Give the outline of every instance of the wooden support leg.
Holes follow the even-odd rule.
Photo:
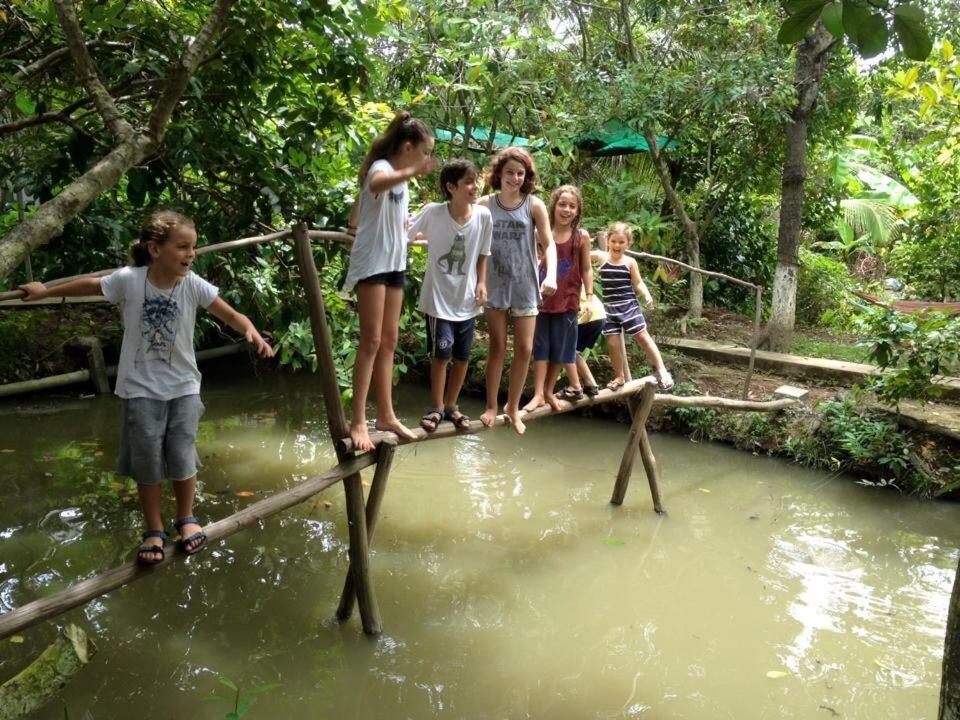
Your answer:
[[[91,336],[77,338],[76,344],[85,349],[87,353],[91,381],[92,381],[96,390],[97,394],[110,394],[110,386],[107,374],[107,370],[101,344],[98,338]]]
[[[655,385],[651,383],[644,387],[639,402],[634,399],[630,400],[633,418],[627,442],[611,499],[612,504],[621,505],[625,497],[638,447],[650,485],[655,511],[664,514],[658,486],[659,474],[646,431],[645,426],[653,404],[655,392]]]
[[[366,529],[368,545],[372,541],[379,515],[380,508],[385,491],[396,448],[396,442],[383,441],[377,446],[377,464],[366,504]],[[355,600],[357,596],[352,568],[347,575],[337,612],[338,620],[347,621],[352,615]]]
[[[331,437],[334,443],[350,434],[341,399],[322,293],[306,224],[300,222],[293,229],[301,277],[308,302],[312,333],[318,360],[318,369]],[[344,479],[349,535],[350,576],[355,587],[363,629],[366,634],[380,634],[381,620],[370,576],[368,534],[361,477],[357,473]],[[354,455],[337,448],[337,455],[341,463]]]

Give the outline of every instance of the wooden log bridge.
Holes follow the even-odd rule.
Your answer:
[[[342,233],[308,231],[303,222],[287,232],[221,244],[221,249],[229,250],[292,235],[309,310],[318,363],[319,388],[323,396],[328,425],[338,459],[337,466],[290,489],[282,491],[204,528],[211,544],[298,504],[341,481],[344,485],[349,538],[349,567],[336,616],[343,622],[351,616],[355,603],[359,608],[363,631],[371,636],[381,633],[382,624],[371,577],[369,552],[396,447],[402,445],[509,427],[507,418],[500,414],[490,428],[475,420],[468,429],[458,430],[449,422],[444,422],[430,435],[418,427],[413,440],[402,439],[391,433],[375,432],[370,435],[377,448],[372,452],[356,456],[350,442],[347,421],[341,400],[325,307],[310,240],[343,241]],[[597,397],[572,402],[560,401],[557,411],[546,405],[524,415],[527,423],[590,405],[626,401],[632,415],[632,422],[610,503],[622,505],[638,451],[649,483],[655,512],[665,514],[659,487],[659,471],[645,426],[653,406],[712,407],[740,411],[775,412],[795,404],[797,400],[751,401],[706,396],[684,397],[656,394],[656,380],[650,376],[630,381],[617,391],[602,389]],[[0,640],[83,604],[112,590],[148,576],[186,557],[170,544],[164,561],[146,569],[132,561],[80,582],[67,589],[0,615]],[[372,465],[376,467],[368,498],[365,502],[359,471]],[[20,295],[19,290],[5,295]]]

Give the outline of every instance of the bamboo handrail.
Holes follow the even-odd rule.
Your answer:
[[[0,615],[0,639],[6,638],[24,629],[54,617],[120,587],[152,575],[157,569],[168,566],[187,557],[168,542],[164,560],[152,567],[144,568],[131,561],[82,581],[73,586]],[[351,459],[293,487],[275,494],[223,519],[205,526],[204,530],[211,545],[237,532],[298,504],[376,462],[376,455],[369,453]]]
[[[710,271],[695,267],[677,260],[668,257],[637,251],[627,250],[626,254],[635,258],[655,260],[680,266],[690,271],[709,276],[727,280],[736,284],[753,289],[763,288],[762,286],[728,275],[714,271]]]

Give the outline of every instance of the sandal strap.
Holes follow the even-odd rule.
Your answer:
[[[160,538],[165,541],[169,536],[167,532],[163,530],[147,530],[142,533],[142,539],[145,540],[149,538]],[[142,546],[152,548],[157,546]]]
[[[190,516],[178,520],[175,522],[175,526],[179,531],[184,525],[191,524],[195,524],[199,525],[201,524],[198,518],[194,516]]]

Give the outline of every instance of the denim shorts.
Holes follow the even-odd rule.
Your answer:
[[[563,313],[541,313],[537,316],[533,347],[533,360],[538,361],[545,361],[558,364],[570,364],[576,362],[577,322],[577,310]]]
[[[405,284],[406,271],[402,270],[398,271],[391,271],[375,274],[359,280],[358,283],[377,284],[385,285],[389,287],[396,287],[403,288]]]
[[[196,475],[200,464],[196,449],[196,437],[200,419],[205,409],[199,395],[194,394],[168,400],[160,400],[149,398],[132,398],[123,400],[123,424],[117,470],[118,474],[131,477],[139,484],[156,484],[168,479],[179,481],[188,479]]]
[[[470,360],[470,351],[473,343],[475,326],[475,318],[459,321],[453,321],[435,317],[425,314],[427,330],[427,345],[429,357],[436,359],[466,361]]]
[[[509,316],[512,318],[535,317],[538,315],[538,311],[537,307],[521,307],[499,308],[488,305],[487,304],[486,309],[504,312],[509,312]]]

